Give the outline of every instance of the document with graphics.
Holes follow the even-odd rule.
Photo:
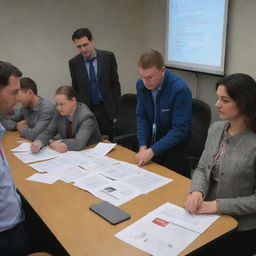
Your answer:
[[[217,215],[192,215],[184,209],[168,202],[167,202],[126,228],[114,235],[121,240],[152,255],[161,256],[177,255],[181,252],[211,225],[220,217]]]

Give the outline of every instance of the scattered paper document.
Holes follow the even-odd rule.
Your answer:
[[[11,149],[11,151],[16,152],[30,152],[30,149],[31,143],[24,142],[20,144],[20,145],[13,149]]]
[[[173,180],[145,170],[144,172],[137,175],[129,176],[126,178],[122,179],[122,181],[130,186],[135,188],[139,190],[141,190],[141,192],[145,194],[150,192],[158,188],[171,182]]]
[[[70,159],[61,157],[57,157],[57,158],[42,162],[32,164],[28,165],[37,171],[40,172],[42,172],[63,171],[63,170],[73,166],[75,166],[76,161],[72,161],[75,159]],[[78,162],[79,164],[79,161]]]
[[[141,192],[131,187],[121,183],[115,182],[114,182],[110,185],[103,186],[95,190],[91,190],[91,193],[95,196],[101,199],[109,202],[116,206],[118,206],[127,202],[131,200],[140,195],[141,195]]]
[[[44,147],[39,153],[34,154],[30,152],[28,152],[14,153],[15,156],[25,163],[35,162],[38,161],[50,159],[62,154],[47,147]]]
[[[134,165],[123,162],[119,162],[119,164],[111,165],[113,166],[106,167],[101,171],[99,172],[103,175],[111,179],[115,180],[119,180],[132,175],[141,174],[145,172],[145,170]]]
[[[93,149],[94,152],[98,155],[104,156],[105,155],[111,151],[116,145],[116,143],[103,143],[101,142],[97,144]]]
[[[48,175],[58,178],[58,179],[68,183],[76,180],[80,177],[90,175],[90,174],[88,171],[84,170],[77,166],[70,166],[72,167],[64,168],[61,170],[55,171],[57,170],[53,170],[47,173],[50,174]]]
[[[204,231],[212,224],[216,221],[219,216],[215,215],[195,215],[197,216],[190,215],[190,218],[184,226],[178,225],[171,220],[175,219],[178,220],[180,215],[182,222],[185,210],[185,209],[174,205],[170,203],[166,203],[161,206],[126,228],[116,234],[115,236],[123,241],[152,255],[159,256],[177,255],[180,253]],[[202,219],[202,217],[207,225],[198,232],[192,231],[188,225],[191,221],[194,223],[199,223]]]
[[[79,163],[79,167],[80,166],[85,169],[94,172],[100,172],[114,165],[119,163],[119,161],[111,158],[109,157],[103,156],[99,156],[97,155],[93,157],[95,158],[90,157],[89,159],[85,159],[85,160]]]
[[[51,176],[47,174],[39,174],[37,173],[27,178],[26,180],[39,182],[43,183],[52,184],[58,180],[59,179],[53,176]]]

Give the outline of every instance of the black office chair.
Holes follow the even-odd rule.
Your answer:
[[[135,94],[125,94],[120,97],[118,104],[117,111],[116,122],[114,126],[114,135],[113,142],[114,142],[121,145],[134,151],[137,151],[138,147],[137,137],[136,132],[136,115],[137,95]]]
[[[204,146],[206,141],[208,129],[210,125],[211,117],[211,110],[208,104],[201,100],[197,99],[193,99],[192,102],[192,138],[189,144],[189,150],[187,159],[186,163],[187,167],[190,172],[196,168],[202,153],[204,149]]]

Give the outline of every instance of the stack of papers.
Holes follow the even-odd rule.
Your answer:
[[[121,240],[152,255],[161,256],[177,255],[180,253],[212,224],[220,217],[217,215],[192,215],[184,209],[168,202],[167,202],[126,228],[114,235]]]

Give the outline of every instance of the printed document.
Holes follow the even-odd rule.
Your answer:
[[[159,256],[174,256],[180,253],[202,233],[220,217],[217,215],[191,215],[184,209],[168,202],[167,202],[126,228],[114,235],[121,240],[152,255]]]
[[[11,151],[16,152],[30,152],[30,149],[31,143],[24,142],[22,143],[17,147],[13,149],[11,149]]]
[[[28,152],[14,153],[15,156],[25,163],[29,163],[39,161],[45,160],[49,159],[54,158],[61,154],[47,147],[45,147],[38,153],[34,154],[30,152]]]

